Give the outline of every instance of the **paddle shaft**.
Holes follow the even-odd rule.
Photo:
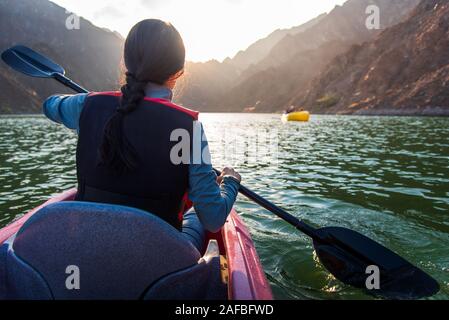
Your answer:
[[[242,185],[238,188],[240,193],[253,201],[269,211],[270,211],[279,217],[292,225],[297,229],[302,232],[314,239],[318,240],[322,240],[320,236],[317,234],[316,229],[308,225],[302,221],[293,216],[284,210],[275,205],[269,201],[263,198],[254,192]]]
[[[57,81],[70,88],[79,93],[88,93],[89,91],[82,87],[65,76],[59,73],[53,73],[53,78],[57,80]]]
[[[298,219],[269,201],[265,199],[246,187],[240,184],[239,192],[243,195],[256,203],[262,207],[273,213],[279,217],[292,225],[297,229],[302,232],[314,239],[322,241],[321,237],[317,234],[317,230]],[[214,169],[217,175],[221,174],[220,170]]]

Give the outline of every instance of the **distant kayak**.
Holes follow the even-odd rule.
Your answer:
[[[310,113],[307,111],[301,111],[297,112],[293,112],[285,114],[282,115],[282,120],[285,121],[298,121],[305,122],[309,121],[310,117]]]

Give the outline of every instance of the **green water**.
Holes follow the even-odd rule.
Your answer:
[[[201,119],[206,129],[215,166],[235,165],[242,175],[245,184],[298,217],[316,226],[343,226],[359,231],[392,249],[429,273],[439,281],[442,291],[432,298],[449,300],[449,118],[422,118],[315,116],[309,123],[281,123],[278,115],[203,114]],[[51,195],[75,186],[75,160],[76,134],[52,124],[42,117],[0,117],[0,227],[44,201]],[[341,284],[327,273],[314,256],[310,239],[295,230],[284,222],[243,198],[239,198],[236,207],[250,230],[276,298],[301,299],[370,299],[359,290]],[[251,137],[262,134],[273,134],[279,143],[277,150],[263,154],[263,143],[253,143]],[[237,139],[243,139],[243,147],[238,147],[236,160],[228,156],[234,154],[227,149]],[[263,155],[253,160],[249,155],[258,147]]]

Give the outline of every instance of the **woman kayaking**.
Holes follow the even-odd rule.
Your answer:
[[[148,19],[140,22],[132,28],[126,40],[124,50],[125,76],[126,80],[120,92],[106,92],[71,95],[55,95],[46,100],[43,107],[45,115],[50,119],[78,132],[78,142],[76,159],[78,187],[77,200],[124,205],[145,210],[160,217],[179,230],[201,251],[204,243],[205,231],[217,232],[223,225],[235,202],[241,178],[233,168],[225,168],[220,176],[216,176],[210,163],[208,144],[198,120],[198,113],[172,103],[172,91],[184,71],[185,49],[181,36],[171,24],[155,19]],[[191,161],[173,161],[173,151],[178,142],[176,132],[187,132],[190,140],[190,154],[174,155]],[[201,160],[196,159],[193,150],[195,125],[200,127]],[[194,207],[184,214],[184,204],[188,198]]]

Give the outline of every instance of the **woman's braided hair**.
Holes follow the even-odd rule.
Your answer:
[[[185,59],[185,48],[181,37],[177,30],[170,24],[156,19],[148,19],[140,22],[132,28],[125,42],[124,55],[124,60],[126,68],[126,83],[121,87],[122,96],[120,104],[105,126],[104,135],[100,151],[100,164],[107,167],[116,173],[121,173],[135,169],[138,163],[136,153],[123,131],[124,118],[138,108],[140,103],[145,96],[145,89],[149,82],[156,83],[162,85],[174,75],[181,71],[184,67]]]

